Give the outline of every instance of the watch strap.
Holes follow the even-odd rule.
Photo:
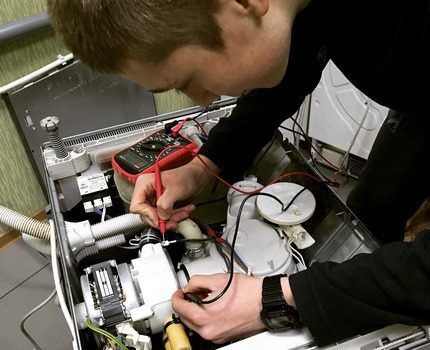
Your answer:
[[[283,294],[282,287],[280,281],[281,277],[287,277],[287,274],[279,274],[281,275],[268,276],[263,279],[262,300],[263,305],[263,309],[268,309],[277,308],[282,305],[286,304]]]
[[[278,274],[280,275],[268,276],[263,279],[262,294],[262,304],[261,319],[265,326],[270,330],[284,330],[294,328],[296,328],[301,325],[299,319],[299,315],[296,309],[287,303],[282,290],[281,278],[288,276],[285,274]]]

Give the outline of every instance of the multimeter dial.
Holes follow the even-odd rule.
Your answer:
[[[160,158],[161,163],[168,167],[180,165],[192,158],[190,150],[195,148],[195,144],[191,141],[181,136],[174,137],[162,131],[158,131],[145,139],[114,155],[113,160],[114,168],[124,177],[133,183],[137,176],[146,172],[151,172],[159,154],[168,147],[175,146],[179,146],[186,147],[189,151],[186,151],[178,147],[173,147],[165,151]]]
[[[152,141],[145,142],[143,143],[139,143],[139,145],[138,147],[142,150],[155,152],[159,153],[160,152],[165,148],[169,146],[168,145],[166,142],[162,142],[154,140]]]

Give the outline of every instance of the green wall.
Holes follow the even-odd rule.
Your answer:
[[[31,214],[41,209],[47,204],[42,191],[25,150],[23,144],[3,101],[0,101],[0,204],[25,214]],[[59,54],[65,55],[69,52],[51,29],[47,29],[0,45],[0,86],[3,86],[54,61]],[[0,25],[24,18],[41,12],[46,11],[45,0],[0,0]],[[192,106],[192,101],[174,91],[155,95],[157,110],[159,114]],[[0,235],[5,232],[8,228],[0,224]]]

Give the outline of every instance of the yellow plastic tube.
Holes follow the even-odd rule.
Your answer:
[[[170,346],[171,350],[192,350],[192,348],[185,330],[184,326],[179,319],[174,315],[170,315],[166,320],[164,324],[164,328],[168,338],[168,342]],[[167,346],[166,349],[167,350]]]

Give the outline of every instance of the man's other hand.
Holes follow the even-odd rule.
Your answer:
[[[223,343],[230,340],[251,336],[263,330],[264,326],[260,318],[260,314],[262,307],[261,301],[262,295],[262,279],[248,276],[241,274],[235,274],[232,282],[226,293],[218,300],[213,303],[199,305],[185,299],[184,293],[193,293],[204,299],[208,300],[217,296],[225,287],[229,278],[229,274],[217,274],[208,276],[197,275],[192,277],[187,286],[173,294],[172,298],[172,302],[175,312],[179,314],[182,321],[191,329],[196,332],[205,339],[218,343]]]

